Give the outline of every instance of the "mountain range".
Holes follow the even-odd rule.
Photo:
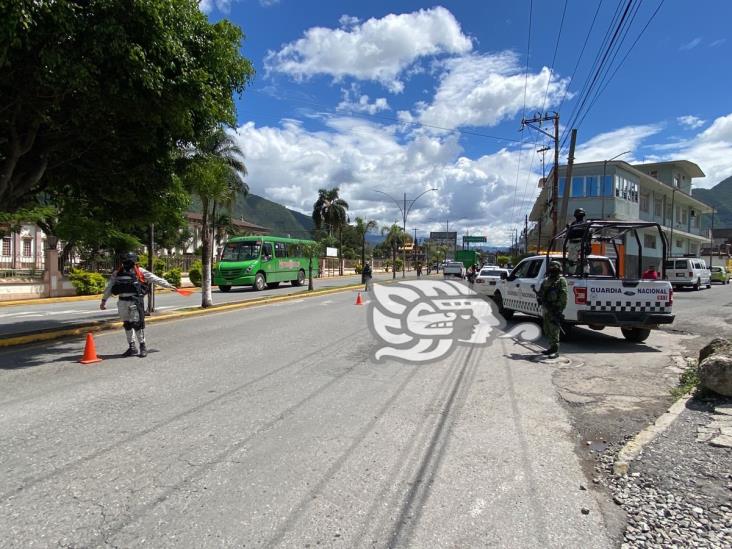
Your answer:
[[[232,219],[241,219],[269,229],[274,236],[290,236],[294,238],[310,238],[314,224],[311,217],[254,194],[250,194],[239,198],[231,211]]]
[[[715,228],[732,228],[732,176],[723,180],[713,187],[709,189],[693,189],[692,196],[715,208],[714,225]],[[702,221],[702,225],[705,229],[711,225],[711,214],[706,214]]]

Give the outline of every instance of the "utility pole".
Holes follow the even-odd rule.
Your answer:
[[[710,258],[709,267],[713,266],[712,265],[713,255],[712,257],[714,246],[714,237],[713,233],[714,227],[714,218],[715,210],[713,206],[712,211],[711,221],[710,238]]]
[[[566,174],[566,181],[562,199],[561,213],[560,217],[563,225],[566,223],[569,197],[571,184],[574,159],[575,144],[576,144],[577,129],[571,129],[571,135],[570,144]]]
[[[559,114],[555,112],[552,114],[545,113],[530,119],[521,119],[522,128],[527,125],[532,128],[553,140],[554,144],[554,162],[552,188],[552,237],[556,236],[557,230],[558,198],[558,182],[559,178],[558,174],[559,164]],[[541,127],[542,122],[553,121],[554,130],[553,134],[546,131]]]
[[[525,214],[524,231],[523,230],[524,237],[524,253],[528,254],[528,216],[529,215]]]

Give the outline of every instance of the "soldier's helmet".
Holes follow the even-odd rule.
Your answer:
[[[137,253],[131,252],[121,254],[121,258],[123,266],[127,268],[131,268],[138,262],[138,258]]]
[[[584,218],[586,214],[585,210],[582,208],[577,208],[574,212],[574,217],[577,218]]]
[[[551,261],[548,266],[548,270],[553,271],[561,271],[562,267],[561,263],[557,261]]]

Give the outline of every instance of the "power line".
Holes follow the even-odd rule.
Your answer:
[[[645,32],[648,27],[655,17],[664,3],[665,0],[661,0],[659,4],[646,23],[619,63],[615,68],[612,73],[603,86],[594,97],[585,114],[591,110],[597,100],[602,94],[613,79],[615,75],[622,66],[629,55]],[[580,125],[584,119],[584,115],[581,121],[580,119]]]
[[[522,122],[525,117],[529,62],[531,45],[532,18],[533,10],[533,0],[530,0],[529,5],[529,18],[528,29],[527,48],[525,70],[525,76],[522,111]],[[522,132],[520,143],[515,182],[514,187],[514,194],[512,202],[511,212],[515,213],[516,203],[518,192],[519,179],[524,140],[525,134]],[[522,131],[523,129],[523,121],[522,123]]]
[[[603,0],[600,0],[587,33],[582,47],[573,71],[563,95],[558,108],[557,111],[561,113],[561,108],[565,100],[570,86],[573,80],[582,58],[588,42],[590,36],[594,27],[600,8],[602,5]]]

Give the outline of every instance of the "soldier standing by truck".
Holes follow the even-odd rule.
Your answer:
[[[558,261],[550,261],[548,268],[547,275],[537,293],[537,299],[542,309],[544,335],[549,339],[549,347],[541,353],[549,358],[558,358],[559,342],[563,312],[567,304],[568,287],[566,279],[561,274],[562,267]]]

